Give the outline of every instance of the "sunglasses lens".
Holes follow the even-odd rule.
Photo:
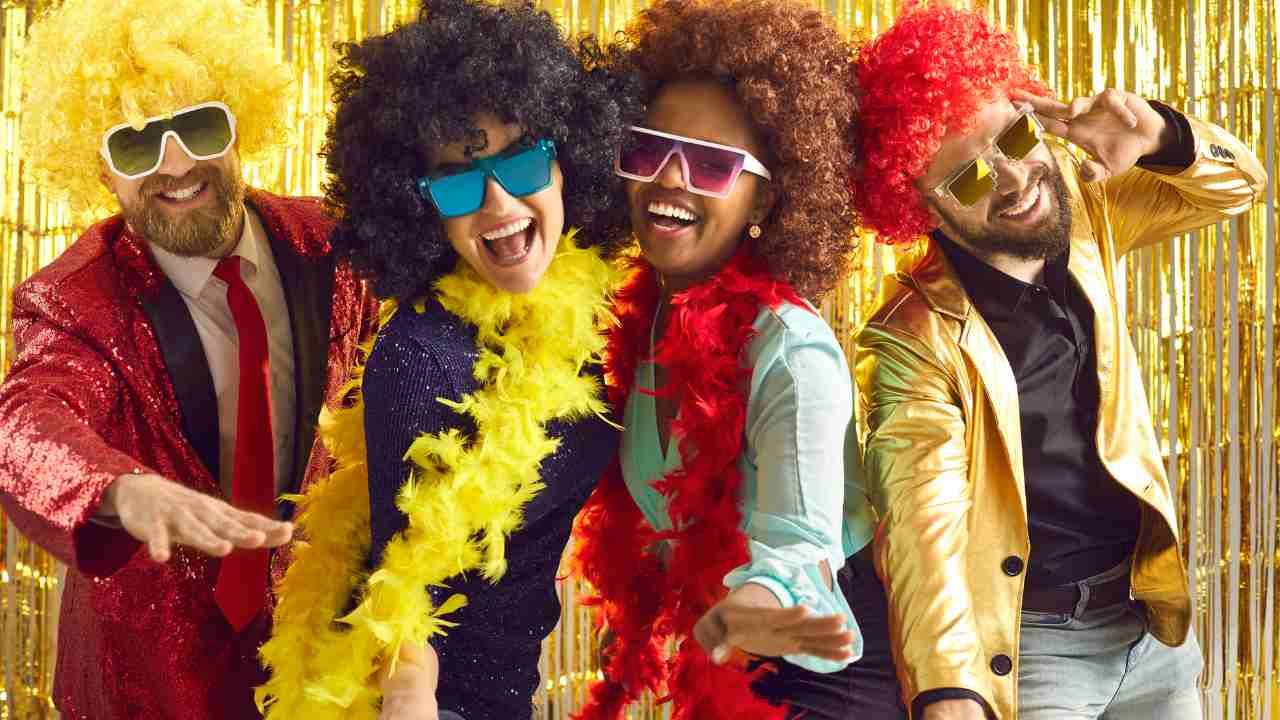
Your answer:
[[[983,158],[979,157],[962,171],[946,188],[961,205],[968,207],[973,205],[993,189],[995,185],[994,176],[989,165]]]
[[[473,213],[482,206],[484,199],[485,173],[481,170],[469,170],[459,173],[445,176],[431,181],[429,188],[430,197],[443,217],[447,218],[464,216]]]
[[[216,106],[209,106],[188,111],[174,116],[170,123],[188,149],[195,155],[205,158],[220,155],[228,149],[232,141],[231,120],[226,111]]]
[[[1011,160],[1023,160],[1040,142],[1039,127],[1028,113],[1018,119],[1014,124],[997,138],[996,143],[1002,153]]]
[[[632,130],[621,151],[619,161],[619,169],[626,174],[643,177],[652,177],[657,174],[673,146],[675,141],[671,139]]]
[[[727,194],[738,176],[744,161],[744,155],[726,149],[709,147],[686,142],[682,149],[689,167],[690,176],[689,181],[692,188],[705,192],[720,195]]]
[[[520,152],[500,160],[494,164],[494,175],[506,191],[514,197],[523,197],[540,191],[550,186],[551,180],[552,157],[548,149],[538,146]]]
[[[161,148],[160,140],[165,130],[165,121],[153,121],[140,130],[136,130],[130,127],[121,128],[113,132],[107,139],[107,147],[111,162],[117,172],[124,175],[133,176],[145,173],[158,165]]]

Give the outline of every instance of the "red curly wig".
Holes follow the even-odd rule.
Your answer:
[[[855,92],[859,100],[856,139],[859,148],[850,188],[862,225],[876,232],[881,243],[907,242],[936,227],[914,182],[924,174],[947,133],[971,130],[977,110],[992,97],[1019,89],[1040,95],[1050,94],[1034,69],[1023,61],[1022,52],[1010,34],[993,26],[981,13],[939,5],[910,3],[890,28],[862,49],[857,58]]]

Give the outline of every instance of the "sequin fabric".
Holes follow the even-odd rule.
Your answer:
[[[495,585],[476,574],[457,577],[431,591],[437,605],[457,591],[467,596],[468,605],[447,618],[459,625],[431,640],[440,660],[440,676],[437,697],[441,709],[456,711],[468,720],[527,720],[532,714],[532,697],[539,683],[538,663],[542,642],[559,620],[560,604],[555,587],[556,572],[575,517],[617,446],[619,433],[599,418],[592,417],[573,423],[554,421],[547,425],[548,435],[560,441],[559,449],[542,463],[541,477],[546,486],[524,508],[524,525],[509,537],[506,548],[508,571]],[[406,518],[395,506],[396,496],[410,469],[402,456],[416,437],[453,428],[473,433],[469,419],[435,400],[438,396],[455,401],[478,388],[472,373],[477,354],[473,329],[431,300],[423,313],[398,312],[381,332],[367,364],[363,386],[368,453],[372,534],[372,562],[376,565],[388,541],[406,526]]]
[[[153,472],[213,495],[221,492],[183,433],[177,398],[140,300],[156,292],[162,279],[142,240],[130,233],[118,215],[92,226],[63,255],[14,290],[13,305],[17,357],[0,391],[0,505],[19,530],[68,566],[60,619],[54,698],[63,718],[102,720],[137,718],[227,719],[257,717],[250,690],[263,679],[255,651],[267,634],[266,615],[239,635],[234,634],[212,599],[219,561],[179,547],[168,563],[155,564],[126,533],[90,523],[106,487],[119,475],[136,471]],[[335,274],[325,390],[332,397],[352,363],[358,341],[371,327],[376,305],[347,266],[341,264]],[[302,257],[327,254],[331,221],[314,200],[284,198],[251,189],[249,199],[274,237],[286,240]]]

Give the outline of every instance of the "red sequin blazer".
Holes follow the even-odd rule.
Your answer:
[[[18,356],[0,390],[0,507],[20,531],[68,566],[61,606],[54,699],[64,718],[107,720],[130,718],[204,720],[254,717],[250,689],[262,679],[255,652],[266,633],[267,613],[237,637],[212,598],[220,561],[180,547],[166,564],[153,563],[139,544],[122,531],[89,522],[113,478],[137,469],[162,475],[206,493],[219,495],[217,402],[202,347],[184,302],[151,258],[146,246],[117,216],[94,225],[60,257],[14,290],[12,323]],[[328,236],[333,224],[316,201],[281,197],[250,189],[247,200],[264,221],[284,288],[294,340],[297,402],[295,484],[301,486],[307,469],[324,461],[312,456],[315,423],[321,403],[337,390],[376,314],[375,304],[347,266],[330,258]]]

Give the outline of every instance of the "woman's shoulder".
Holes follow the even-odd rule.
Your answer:
[[[774,306],[762,306],[754,324],[757,335],[751,346],[758,352],[775,347],[780,351],[801,346],[817,346],[839,350],[840,345],[834,333],[817,308],[802,300],[802,304],[784,302]]]
[[[458,352],[473,354],[475,349],[474,332],[464,321],[446,310],[437,302],[429,301],[413,304],[403,303],[379,331],[370,360],[377,356],[381,359],[396,359],[408,355],[446,356]]]
[[[364,384],[366,395],[379,393],[379,388],[395,393],[409,375],[419,381],[430,378],[455,389],[462,389],[469,384],[476,355],[474,331],[461,320],[435,303],[428,302],[417,307],[408,304],[402,305],[379,331],[365,368]]]

